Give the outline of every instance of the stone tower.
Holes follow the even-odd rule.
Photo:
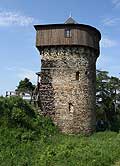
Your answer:
[[[38,88],[39,92],[38,95],[39,101],[39,105],[43,113],[51,116],[55,124],[57,124],[61,131],[67,133],[81,133],[88,134],[92,133],[95,129],[95,116],[96,94],[96,61],[99,54],[99,42],[101,38],[100,32],[95,28],[89,25],[79,24],[71,17],[63,24],[36,25],[35,24],[35,28],[37,32],[36,41],[36,46],[40,52],[41,58],[41,72],[37,74],[42,79],[38,83]]]

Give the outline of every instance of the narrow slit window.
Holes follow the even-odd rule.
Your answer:
[[[86,71],[85,74],[86,75],[89,73]]]
[[[69,103],[69,112],[72,113],[73,113],[73,104],[71,103]]]
[[[65,29],[65,37],[68,38],[72,37],[71,30],[72,29]]]
[[[80,74],[78,70],[76,73],[76,80],[79,80],[79,74]]]

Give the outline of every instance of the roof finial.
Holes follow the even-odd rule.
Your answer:
[[[70,13],[69,17],[72,17],[72,12],[70,10]]]

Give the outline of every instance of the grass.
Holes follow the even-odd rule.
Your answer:
[[[0,101],[1,106],[0,111],[2,112],[0,118],[0,166],[120,166],[120,133],[112,132],[109,131],[96,133],[89,137],[78,135],[67,135],[59,133],[57,129],[52,123],[50,119],[39,116],[39,117],[29,105],[20,99],[6,99],[1,98]],[[11,103],[9,107],[7,103]],[[30,110],[29,113],[26,111]],[[14,109],[17,108],[17,111]],[[26,122],[29,120],[29,123]],[[27,110],[25,109],[27,106]],[[12,100],[12,102],[9,101]]]

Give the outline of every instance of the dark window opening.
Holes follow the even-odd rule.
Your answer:
[[[69,112],[73,112],[73,104],[71,103],[69,103]]]
[[[80,74],[78,70],[76,73],[76,80],[79,80],[79,74]]]
[[[89,73],[86,71],[85,74],[86,75]]]
[[[89,76],[90,72],[89,71],[85,71],[85,75]]]
[[[72,37],[71,30],[72,29],[65,29],[65,34],[64,34],[66,38],[68,38]]]

